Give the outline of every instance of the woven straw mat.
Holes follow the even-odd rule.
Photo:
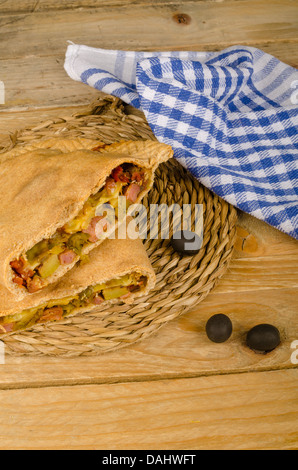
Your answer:
[[[155,333],[165,324],[198,305],[215,286],[226,271],[232,255],[235,240],[237,214],[234,208],[204,187],[173,159],[158,168],[153,189],[142,203],[148,208],[149,204],[192,204],[202,204],[204,211],[204,232],[202,248],[197,255],[184,257],[173,251],[169,239],[146,239],[144,243],[157,277],[156,287],[145,297],[139,298],[134,305],[123,304],[100,307],[94,312],[76,315],[60,322],[37,326],[29,330],[9,336],[5,340],[5,350],[8,355],[44,355],[69,357],[97,355],[132,344]],[[26,128],[10,136],[10,144],[0,147],[0,153],[17,145],[23,145],[37,139],[54,136],[96,138],[108,144],[121,140],[156,139],[142,113],[126,105],[117,98],[106,96],[100,98],[82,113],[45,122],[33,128]],[[170,238],[173,232],[170,226]]]

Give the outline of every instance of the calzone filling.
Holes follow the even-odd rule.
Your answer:
[[[101,238],[105,238],[105,234],[109,229],[109,221],[103,216],[96,216],[96,209],[103,204],[110,204],[115,210],[115,216],[117,221],[118,196],[125,196],[127,205],[135,203],[140,193],[147,189],[149,182],[149,171],[132,164],[126,163],[114,169],[99,192],[94,195],[90,196],[77,216],[57,231],[52,238],[41,241],[28,251],[10,263],[14,274],[13,282],[21,288],[26,290],[30,293],[34,293],[48,285],[47,279],[54,275],[60,266],[66,266],[72,264],[78,257],[84,261],[84,249],[88,246],[94,244]]]
[[[133,273],[110,281],[87,288],[80,293],[73,296],[66,297],[62,299],[49,301],[37,307],[27,309],[12,315],[8,315],[0,318],[0,335],[25,329],[40,323],[44,323],[54,321],[58,321],[81,309],[85,309],[91,306],[99,305],[105,301],[120,299],[124,300],[129,298],[133,294],[144,290],[147,283],[147,278],[139,273]]]

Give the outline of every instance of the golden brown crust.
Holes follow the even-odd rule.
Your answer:
[[[152,141],[129,141],[104,147],[99,152],[83,149],[68,152],[67,148],[73,148],[73,143],[69,142],[69,147],[65,147],[65,138],[59,145],[59,138],[53,143],[52,138],[47,144],[43,141],[38,142],[42,148],[12,156],[11,151],[2,156],[0,167],[1,206],[0,221],[0,283],[12,292],[20,300],[29,294],[25,289],[21,289],[13,283],[13,272],[9,263],[31,248],[42,239],[49,238],[61,227],[74,218],[82,208],[89,196],[99,191],[114,168],[126,162],[135,164],[150,170],[151,174],[148,190],[140,195],[137,202],[148,192],[153,183],[154,173],[158,165],[172,157],[173,153],[170,146]],[[68,266],[61,266],[54,275],[47,280],[52,283],[62,276],[74,266],[78,259]],[[89,249],[95,248],[101,244],[101,239]],[[43,148],[45,145],[51,145],[51,148]]]

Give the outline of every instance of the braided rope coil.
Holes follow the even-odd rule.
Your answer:
[[[110,306],[102,306],[90,313],[80,314],[60,322],[35,327],[30,330],[10,336],[4,340],[7,354],[16,356],[20,355],[37,356],[43,355],[69,357],[98,355],[121,348],[139,341],[155,333],[165,324],[193,308],[207,296],[227,270],[231,258],[236,237],[237,212],[233,207],[204,187],[185,169],[176,160],[160,165],[157,171],[154,186],[143,202],[149,212],[149,204],[191,204],[192,209],[197,204],[202,204],[203,209],[204,231],[202,248],[197,255],[184,257],[175,252],[171,246],[169,239],[145,239],[144,243],[157,277],[157,285],[146,297],[140,298],[135,305],[122,304]],[[108,144],[120,140],[155,139],[143,115],[114,97],[107,96],[97,100],[83,113],[51,120],[31,128],[24,129],[11,136],[10,142],[0,149],[0,153],[8,150],[16,145],[22,145],[37,139],[56,136],[98,139]],[[170,238],[173,233],[173,224],[171,220],[170,229]]]

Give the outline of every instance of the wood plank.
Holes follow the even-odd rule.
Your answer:
[[[157,333],[143,341],[111,353],[93,357],[65,357],[43,356],[13,357],[6,354],[6,364],[1,365],[0,389],[41,387],[51,385],[92,384],[153,380],[164,378],[195,377],[204,375],[229,374],[237,372],[258,371],[293,368],[297,366],[290,361],[294,351],[291,347],[292,342],[298,339],[298,323],[297,314],[298,302],[297,289],[271,291],[225,294],[213,292],[200,304],[190,312],[169,323]],[[245,344],[246,333],[258,323],[270,323],[278,327],[281,335],[281,344],[276,350],[264,355],[253,352]],[[230,317],[233,324],[233,334],[226,343],[218,344],[210,342],[205,333],[206,322],[214,313],[224,313]],[[6,341],[6,353],[8,353],[9,341]]]
[[[109,6],[98,7],[90,11],[83,9],[79,14],[75,11],[38,12],[33,14],[8,15],[0,16],[0,59],[18,58],[33,54],[37,56],[55,56],[65,44],[67,40],[96,47],[108,48],[133,49],[137,43],[139,48],[158,50],[162,44],[163,49],[171,47],[217,46],[221,44],[254,44],[262,42],[296,41],[298,37],[298,27],[297,4],[289,0],[271,0],[269,9],[268,3],[257,0],[248,0],[237,3],[237,9],[233,0],[222,3],[212,2],[204,2],[185,4],[184,13],[190,15],[190,20],[187,24],[178,22],[176,14],[180,9],[180,3],[154,6],[129,4],[115,8],[112,15]]]
[[[217,288],[217,292],[225,293],[228,292],[248,292],[252,290],[277,289],[281,288],[298,287],[298,242],[294,239],[259,220],[247,214],[239,213],[238,226],[238,234],[233,261],[227,273]]]
[[[0,396],[3,412],[0,421],[0,448],[50,448],[187,449],[224,448],[289,449],[298,447],[297,416],[297,371],[291,361],[291,342],[298,339],[297,310],[297,242],[258,221],[243,214],[240,219],[235,256],[228,273],[214,291],[192,311],[167,325],[151,338],[123,350],[103,356],[74,358],[36,357],[6,357],[6,364],[0,366]],[[35,124],[72,111],[69,105],[89,103],[98,92],[69,79],[62,68],[67,39],[99,47],[144,50],[171,50],[176,49],[217,50],[240,42],[256,46],[297,67],[297,3],[286,1],[263,2],[238,0],[238,13],[234,1],[230,0],[214,5],[209,2],[183,1],[183,9],[191,18],[190,24],[173,20],[174,15],[182,10],[181,2],[152,0],[150,9],[147,0],[136,0],[129,5],[123,0],[71,0],[67,3],[54,0],[0,1],[0,80],[5,79],[7,102],[0,109],[0,137],[31,122]],[[281,330],[282,344],[269,355],[256,355],[245,346],[245,333],[253,324],[270,321]],[[216,345],[208,341],[204,332],[205,323],[213,313],[228,313],[234,324],[234,334],[225,345]],[[15,110],[30,109],[26,113],[4,112],[12,106]],[[57,13],[60,6],[78,10]],[[36,114],[31,108],[49,107]],[[169,30],[169,38],[164,33],[164,26]],[[58,110],[55,106],[65,106],[65,110]]]
[[[112,16],[109,8],[103,5],[99,8],[92,9],[92,17],[89,10],[80,11],[42,12],[32,14],[8,15],[0,16],[0,80],[4,82],[6,94],[5,105],[0,105],[0,111],[11,108],[55,107],[89,103],[97,92],[87,86],[71,80],[64,70],[63,66],[68,39],[95,47],[143,50],[219,50],[234,44],[247,44],[260,48],[293,66],[298,66],[298,32],[294,3],[287,0],[281,8],[278,0],[272,0],[272,8],[265,10],[263,2],[253,0],[238,2],[236,10],[234,1],[227,1],[222,4],[206,2],[187,3],[185,12],[193,18],[189,25],[176,23],[172,18],[180,4],[158,5],[123,5],[114,9]],[[247,10],[253,10],[254,16],[249,15]],[[239,26],[231,28],[231,21]],[[167,35],[163,37],[166,29]]]
[[[0,80],[4,81],[5,89],[5,104],[0,106],[0,133],[8,131],[13,132],[19,125],[14,126],[14,121],[18,121],[17,115],[12,119],[1,114],[5,111],[17,111],[30,110],[48,107],[49,108],[63,107],[83,105],[87,105],[97,97],[100,92],[82,83],[72,80],[65,72],[63,67],[66,45],[56,57],[44,57],[30,56],[26,58],[12,59],[0,61]],[[286,63],[298,68],[298,40],[297,43],[280,43],[254,44],[256,47],[261,48],[266,52],[273,55]],[[205,46],[195,46],[189,49],[196,50],[217,50],[222,47]],[[182,49],[178,47],[172,49]],[[135,49],[139,49],[136,45]]]
[[[67,0],[67,2],[61,2],[61,0],[2,0],[0,4],[0,14],[23,13],[29,13],[54,10],[63,10],[89,8],[96,8],[102,6],[115,7],[122,6],[127,4],[127,0]],[[162,5],[177,4],[177,1],[169,0],[133,0],[129,2],[134,5],[142,4],[143,5]],[[218,2],[218,0],[183,0],[183,6],[186,4],[190,4],[206,2]],[[223,2],[228,0],[219,0]],[[233,0],[238,2],[242,0]]]
[[[298,66],[298,40],[296,18],[293,1],[284,4],[280,15],[280,1],[274,0],[269,14],[260,3],[254,0],[237,3],[238,9],[234,8],[234,1],[228,1],[223,4],[195,2],[186,5],[188,14],[194,17],[190,25],[182,25],[172,20],[178,4],[160,5],[153,7],[142,5],[132,5],[116,8],[112,16],[107,5],[92,11],[92,17],[89,11],[44,12],[27,15],[0,16],[0,80],[4,82],[6,94],[5,105],[0,105],[0,110],[11,108],[47,106],[52,107],[88,103],[95,95],[94,90],[69,78],[63,68],[66,47],[68,39],[95,47],[143,50],[218,50],[239,43],[251,45],[260,48],[293,66]],[[254,18],[247,14],[248,8],[254,11]],[[239,29],[230,27],[232,19]],[[142,25],[142,30],[138,35],[138,25]],[[163,32],[166,28],[167,34],[165,38]]]
[[[1,61],[0,78],[5,83],[5,104],[0,106],[0,113],[7,110],[13,110],[18,111],[22,110],[49,107],[47,108],[67,106],[73,106],[91,103],[99,93],[99,92],[88,86],[70,79],[63,68],[64,58],[66,46],[56,57],[33,57],[7,60]],[[297,43],[275,43],[271,44],[255,44],[259,47],[283,61],[294,66],[298,65],[298,50]],[[1,115],[0,124],[0,134],[7,130],[14,131],[17,127],[13,125],[14,119],[12,119],[12,126],[9,122],[10,120]],[[207,47],[203,46],[201,50],[212,49],[212,47]]]
[[[176,380],[125,384],[97,385],[20,390],[1,391],[0,449],[21,450],[47,449],[56,450],[97,450],[120,450],[139,449],[152,450],[215,449],[237,450],[298,449],[298,421],[297,370],[242,374]]]
[[[59,57],[30,57],[11,60],[0,60],[0,79],[4,82],[5,90],[5,104],[0,106],[0,112],[8,109],[17,111],[42,107],[54,108],[63,106],[67,106],[87,104],[94,100],[100,92],[82,83],[77,82],[71,79],[66,73],[63,66],[66,46],[64,41]],[[0,114],[0,133],[2,133],[6,124],[5,119]]]

